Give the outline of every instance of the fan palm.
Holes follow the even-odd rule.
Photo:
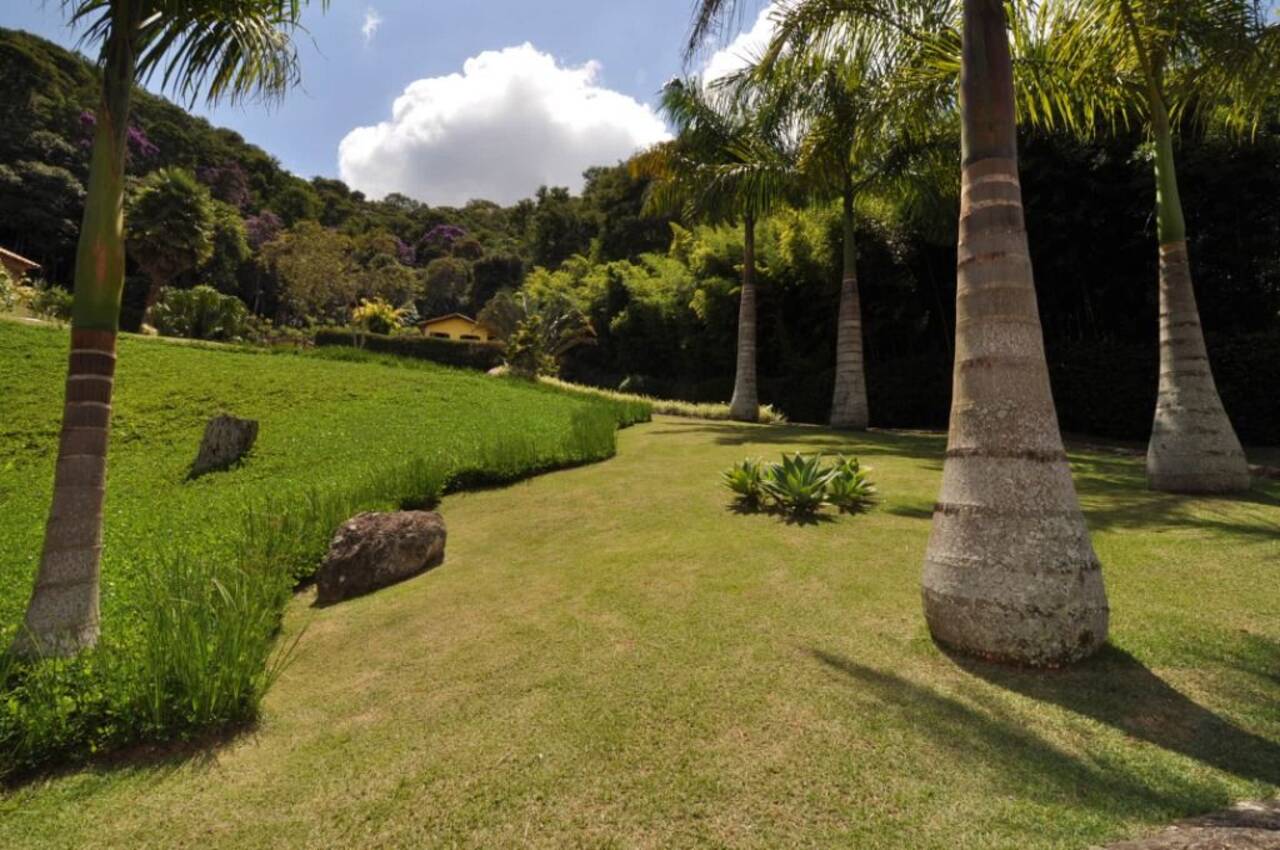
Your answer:
[[[1245,132],[1257,127],[1276,85],[1276,28],[1268,22],[1269,3],[1239,0],[1049,0],[1047,17],[1062,23],[1048,32],[1041,51],[1060,94],[1023,97],[1024,104],[1038,101],[1045,106],[1026,110],[1031,119],[1052,124],[1056,116],[1088,135],[1107,117],[1111,123],[1138,121],[1146,126],[1154,148],[1155,207],[1159,260],[1159,325],[1160,369],[1157,401],[1147,459],[1148,486],[1158,490],[1198,493],[1231,492],[1249,488],[1249,474],[1244,452],[1224,409],[1211,372],[1192,281],[1186,226],[1176,173],[1174,129],[1181,117]]]
[[[677,138],[648,150],[631,160],[634,174],[652,179],[646,203],[650,210],[672,212],[713,224],[739,220],[743,228],[744,245],[734,392],[730,405],[730,417],[743,421],[757,421],[759,416],[756,351],[755,235],[757,222],[790,196],[795,190],[795,158],[789,146],[787,128],[764,120],[753,104],[730,96],[723,90],[707,91],[698,80],[674,80],[663,88],[662,109],[677,131]]]
[[[1035,665],[1059,665],[1088,655],[1105,642],[1109,615],[1100,567],[1089,538],[1070,475],[1050,390],[1022,208],[1017,160],[1013,74],[1005,7],[1002,0],[963,0],[959,29],[962,192],[957,271],[957,331],[952,412],[942,485],[925,560],[922,593],[926,618],[936,641],[965,653]],[[816,17],[828,16],[827,40],[843,39],[848,28],[913,31],[912,0],[796,0]],[[705,0],[699,6],[689,44],[692,50],[735,3],[731,0]]]
[[[131,94],[134,83],[159,73],[164,87],[191,101],[202,91],[211,100],[241,100],[253,95],[279,95],[298,79],[298,59],[291,38],[307,0],[67,0],[72,24],[85,26],[84,41],[98,45],[103,85],[92,147],[85,211],[77,250],[69,368],[52,503],[33,593],[14,650],[22,656],[71,655],[96,643],[99,632],[99,577],[107,453],[119,313],[124,277],[124,177]]]

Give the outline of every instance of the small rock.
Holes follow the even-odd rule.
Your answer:
[[[326,558],[317,573],[317,604],[325,605],[368,593],[421,573],[442,563],[445,554],[446,528],[440,513],[425,511],[402,511],[390,513],[362,513],[344,523],[334,535]]]
[[[211,471],[226,469],[233,465],[251,450],[258,436],[259,424],[256,420],[241,419],[225,414],[214,418],[207,423],[197,458],[191,468],[190,477],[194,478]]]

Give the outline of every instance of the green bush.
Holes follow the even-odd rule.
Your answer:
[[[24,287],[20,287],[17,281],[12,278],[4,267],[0,265],[0,311],[12,311],[23,305],[26,300],[23,296]]]
[[[402,312],[383,299],[378,298],[371,299],[362,299],[360,304],[352,312],[352,322],[358,327],[363,328],[369,332],[383,335],[390,334],[401,325]]]
[[[47,285],[36,288],[30,303],[30,310],[41,317],[60,322],[70,321],[72,312],[73,297],[71,293],[59,287],[51,285]]]
[[[171,288],[164,290],[150,312],[151,323],[162,336],[215,341],[232,341],[244,338],[251,328],[250,312],[238,298],[221,294],[211,287],[202,285],[187,290]]]
[[[499,343],[446,340],[418,335],[392,336],[376,334],[360,334],[343,330],[326,329],[316,332],[315,342],[317,346],[339,346],[365,349],[369,351],[415,358],[452,366],[487,371],[503,363],[503,347]]]

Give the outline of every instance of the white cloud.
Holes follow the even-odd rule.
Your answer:
[[[437,205],[460,205],[471,199],[484,198],[506,204],[531,195],[540,185],[565,185],[576,191],[582,186],[581,172],[593,165],[610,164],[669,136],[664,124],[647,105],[598,84],[600,65],[594,62],[571,68],[529,44],[484,52],[467,60],[461,73],[413,81],[396,100],[389,120],[351,130],[339,145],[339,168],[343,181],[375,198],[396,191]]]
[[[776,25],[773,15],[777,6],[777,2],[767,4],[760,12],[751,29],[739,33],[730,44],[714,53],[703,66],[702,75],[704,82],[709,82],[727,75],[745,67],[758,59],[771,40],[776,29]]]
[[[366,9],[361,30],[365,44],[367,45],[371,43],[379,28],[384,21],[380,14],[374,7],[371,6]]]

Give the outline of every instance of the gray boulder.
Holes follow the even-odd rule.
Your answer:
[[[442,563],[445,554],[446,530],[443,518],[434,511],[402,511],[390,513],[367,512],[357,515],[342,525],[334,535],[327,555],[317,574],[317,604],[326,605],[371,592],[421,573]]]
[[[212,471],[226,469],[232,466],[251,450],[258,436],[259,424],[256,420],[242,419],[224,414],[211,419],[207,424],[197,457],[190,471],[190,477],[194,478]]]

